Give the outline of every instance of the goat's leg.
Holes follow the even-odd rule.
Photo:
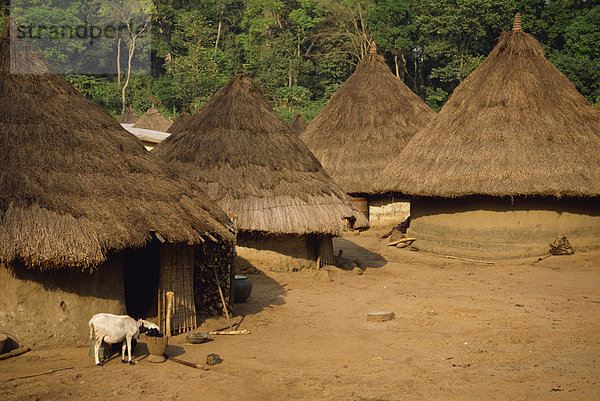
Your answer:
[[[126,363],[125,358],[126,343],[125,339],[122,343],[122,356],[121,361],[122,363]]]
[[[95,357],[95,362],[97,366],[101,366],[103,365],[99,360],[99,350],[103,339],[96,336],[94,349]]]
[[[132,338],[131,336],[127,336],[126,338],[128,351],[129,364],[133,365],[134,364],[134,360],[133,362],[131,356],[131,352],[132,344],[131,346]]]

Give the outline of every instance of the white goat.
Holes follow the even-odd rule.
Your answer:
[[[117,315],[105,313],[98,313],[91,318],[89,322],[90,332],[90,339],[95,339],[95,361],[97,366],[103,366],[99,359],[99,351],[102,341],[109,344],[122,343],[122,363],[126,363],[125,358],[125,350],[127,347],[128,355],[128,360],[130,364],[135,364],[131,359],[131,343],[133,338],[138,338],[140,333],[147,331],[148,327],[155,328],[159,328],[154,324],[141,319],[137,321],[132,317],[125,315]]]

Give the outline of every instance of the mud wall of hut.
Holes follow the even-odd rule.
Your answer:
[[[115,256],[91,273],[66,269],[58,269],[41,271],[37,269],[29,269],[18,263],[0,264],[0,282],[2,286],[0,293],[0,332],[7,332],[17,337],[23,345],[31,347],[41,347],[65,344],[74,345],[89,345],[89,333],[88,320],[95,314],[101,312],[124,314],[126,310],[123,281],[123,257]]]
[[[217,315],[224,315],[223,304],[219,293],[218,284],[220,285],[229,312],[233,312],[233,286],[235,271],[235,248],[233,243],[216,242],[206,241],[205,243],[195,248],[194,275],[194,293],[196,310],[198,314]]]
[[[405,220],[410,214],[410,203],[408,198],[402,197],[387,196],[385,197],[368,197],[369,222],[371,227],[394,226]]]
[[[441,254],[488,259],[516,258],[548,254],[549,244],[564,234],[577,252],[600,248],[600,199],[570,198],[561,199],[536,197],[526,198],[464,197],[455,199],[437,198],[417,198],[411,202],[411,224],[407,235],[418,238],[414,245],[420,249]]]
[[[317,237],[310,235],[299,236],[297,235],[276,235],[252,233],[238,233],[236,266],[239,272],[251,272],[256,269],[262,271],[294,271],[309,268],[315,268],[318,254]]]

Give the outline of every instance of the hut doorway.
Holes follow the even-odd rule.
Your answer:
[[[157,316],[157,295],[159,275],[159,249],[158,244],[154,241],[146,247],[126,250],[124,257],[124,285],[125,299],[127,314],[137,319],[142,318],[146,319]]]
[[[158,292],[158,319],[160,328],[163,332],[167,329],[168,293],[173,292],[172,307],[170,317],[171,334],[180,334],[197,328],[197,321],[194,294],[194,247],[186,244],[160,244]]]

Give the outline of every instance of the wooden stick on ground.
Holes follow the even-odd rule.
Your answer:
[[[31,349],[27,347],[21,347],[19,348],[18,348],[6,353],[0,354],[0,360],[6,359],[11,357],[20,355],[29,351]]]
[[[241,316],[242,316],[240,320],[234,328],[234,330],[239,330],[239,328],[241,324],[245,318],[245,315],[242,314]]]
[[[531,263],[531,265],[535,265],[534,264],[539,262],[545,259],[550,257],[551,256],[553,255],[551,254],[549,254],[542,257],[539,257],[538,259]]]
[[[225,331],[212,331],[208,333],[211,335],[242,335],[249,334],[251,333],[247,330],[229,330]]]
[[[4,380],[6,382],[19,379],[35,377],[53,373],[65,370],[73,369],[75,367],[64,367],[66,368],[62,368],[51,370],[45,372],[29,375],[14,377]]]
[[[245,315],[242,315],[242,317],[240,321],[236,324],[237,323],[233,323],[223,327],[212,330],[210,331],[213,332],[224,331],[231,328],[235,326],[235,330],[237,330],[245,317]]]
[[[492,265],[496,263],[492,261],[487,261],[472,259],[460,257],[455,256],[445,255],[446,258],[453,259],[462,260],[471,262],[488,264]]]
[[[172,361],[183,365],[188,366],[199,369],[204,370],[208,370],[208,367],[205,365],[198,364],[190,362],[184,361],[180,359],[170,356],[167,357],[167,358]]]
[[[393,246],[398,244],[401,243],[408,243],[413,242],[417,239],[415,238],[405,237],[407,238],[396,239],[398,240],[389,241],[387,245],[389,246]]]

